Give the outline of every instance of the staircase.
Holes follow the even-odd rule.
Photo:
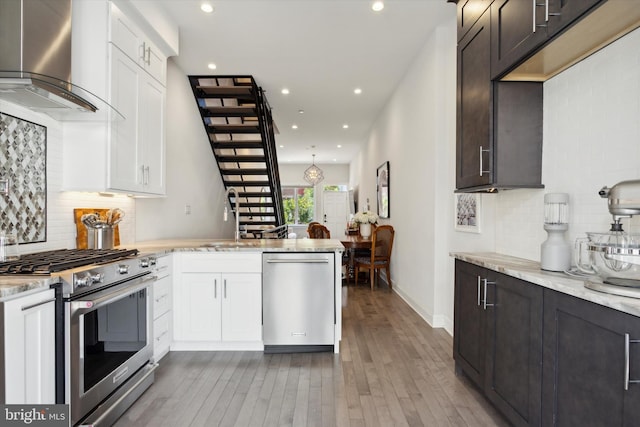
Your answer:
[[[239,205],[240,225],[244,238],[282,238],[287,236],[287,227],[285,221],[274,134],[274,127],[270,108],[263,91],[256,83],[252,76],[188,76],[213,153],[216,159],[225,188],[234,187],[239,191]],[[229,201],[231,207],[235,206],[234,195],[230,192]]]

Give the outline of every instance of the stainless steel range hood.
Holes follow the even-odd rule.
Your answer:
[[[0,85],[0,99],[27,107],[32,110],[45,113],[58,120],[65,121],[80,121],[111,120],[122,116],[106,102],[90,92],[71,83],[71,0],[0,0]]]

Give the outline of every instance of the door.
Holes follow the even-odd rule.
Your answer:
[[[117,48],[111,45],[110,51],[112,55],[112,73],[111,78],[112,96],[111,103],[125,118],[114,121],[111,125],[111,162],[109,170],[109,187],[115,189],[129,191],[142,191],[142,174],[140,152],[138,143],[139,97],[142,71],[139,66]]]
[[[491,133],[492,107],[490,68],[490,31],[489,24],[490,10],[487,10],[459,44],[458,48],[457,95],[457,117],[456,188],[460,189],[487,184],[491,183],[492,144]]]
[[[261,273],[227,273],[222,276],[222,341],[262,341],[262,295],[261,291],[262,283]]]
[[[495,278],[495,285],[487,284],[487,327],[485,392],[487,396],[514,425],[540,425],[542,367],[542,342],[543,288],[509,276],[492,272]]]
[[[547,39],[547,19],[544,2],[525,0],[498,0],[493,3],[491,7],[491,77],[495,79],[514,66],[528,54]]]
[[[574,426],[578,427],[601,426],[640,426],[640,384],[631,382],[625,388],[625,380],[640,380],[640,344],[631,341],[640,339],[640,318],[550,290],[544,290],[544,304],[543,403],[543,426]],[[630,345],[625,344],[627,333]]]
[[[485,324],[484,320],[485,314],[482,303],[481,284],[482,279],[486,277],[486,270],[471,264],[456,260],[455,276],[454,305],[454,357],[457,369],[461,369],[471,380],[481,387],[484,382],[485,356]]]
[[[344,234],[349,217],[348,198],[348,192],[344,191],[323,191],[323,223],[330,231],[332,238],[338,238]]]
[[[142,73],[140,86],[139,133],[140,157],[143,163],[138,167],[142,168],[142,181],[145,193],[165,194],[165,160],[164,156],[165,150],[163,127],[158,124],[164,122],[165,90],[159,83],[146,73]]]
[[[198,273],[186,272],[181,275],[180,292],[174,292],[175,308],[174,314],[176,318],[174,336],[175,340],[182,341],[221,341],[221,303],[222,279],[220,273]]]
[[[2,403],[13,404],[55,404],[55,323],[54,290],[42,292],[8,301],[3,303],[4,317],[3,321],[4,329],[5,370],[4,374],[5,390],[0,392],[0,396],[5,395]]]

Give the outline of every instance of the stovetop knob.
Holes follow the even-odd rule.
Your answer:
[[[81,277],[76,277],[74,282],[76,287],[80,288],[81,287],[86,287],[90,286],[93,282],[93,280],[90,273],[88,272]]]
[[[149,268],[149,267],[151,264],[150,260],[147,258],[142,258],[139,260],[139,264],[141,268]]]
[[[119,264],[118,267],[117,272],[122,275],[130,273],[129,272],[129,265],[125,264]]]

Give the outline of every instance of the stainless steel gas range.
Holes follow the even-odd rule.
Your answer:
[[[57,367],[59,371],[57,401],[70,404],[72,425],[111,425],[153,382],[156,365],[150,361],[152,357],[152,285],[156,278],[151,272],[156,259],[139,255],[137,250],[116,249],[58,250],[23,255],[19,260],[0,264],[0,274],[41,275],[59,279],[59,313],[57,313],[58,335]]]

